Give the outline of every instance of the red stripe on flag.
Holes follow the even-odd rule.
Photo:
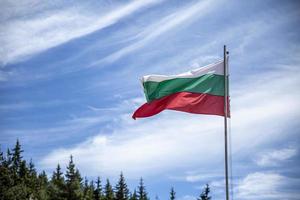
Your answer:
[[[166,109],[187,112],[189,113],[200,114],[217,115],[224,116],[224,96],[219,96],[201,93],[179,92],[180,93],[175,93],[165,97],[151,101],[150,103],[145,103],[135,111],[133,115],[133,119],[140,118],[149,117],[157,114]],[[228,105],[228,117],[230,116],[229,111],[229,102]],[[229,97],[227,100],[229,101]]]

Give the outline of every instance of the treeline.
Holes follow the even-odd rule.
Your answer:
[[[130,191],[127,185],[122,172],[117,183],[113,188],[108,178],[102,186],[102,184],[99,176],[96,181],[89,181],[85,178],[84,180],[74,163],[71,155],[65,174],[61,170],[59,163],[49,180],[45,172],[38,173],[31,159],[29,163],[21,157],[23,152],[18,139],[13,149],[7,149],[6,153],[3,153],[0,148],[0,200],[150,200],[142,178],[140,179],[138,187],[134,191]],[[212,198],[209,195],[210,190],[207,184],[197,200],[209,200]],[[170,200],[176,200],[176,193],[172,186],[170,193]]]

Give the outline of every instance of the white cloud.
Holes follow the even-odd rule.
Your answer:
[[[135,1],[119,7],[105,14],[99,15],[99,11],[104,12],[104,9],[98,11],[95,6],[93,10],[89,9],[89,13],[85,11],[86,7],[75,6],[73,7],[56,9],[42,10],[40,14],[31,13],[29,18],[27,15],[7,20],[1,24],[0,41],[2,45],[0,52],[0,62],[5,65],[5,64],[15,62],[24,59],[27,57],[71,40],[91,33],[116,23],[123,18],[141,9],[156,3],[160,2],[160,0],[146,0],[144,1]],[[5,12],[10,13],[14,13],[15,10],[21,10],[25,12],[25,8],[16,7],[16,5],[4,9]],[[27,10],[31,10],[30,1],[28,4],[24,4],[23,7],[28,7]]]
[[[80,169],[90,175],[102,174],[109,175],[118,174],[122,169],[128,177],[137,177],[141,174],[145,175],[158,174],[172,170],[176,165],[176,169],[197,165],[203,168],[223,162],[223,121],[221,117],[194,115],[169,111],[149,119],[143,119],[134,121],[130,118],[130,114],[121,114],[116,121],[117,125],[111,135],[99,135],[71,148],[65,148],[54,151],[41,160],[40,165],[44,168],[55,166],[57,162],[65,164],[72,153]],[[232,96],[232,129],[233,155],[242,157],[243,153],[256,152],[265,145],[273,141],[279,141],[296,133],[292,132],[283,134],[280,132],[296,123],[293,119],[299,118],[299,94],[297,88],[300,83],[297,76],[299,69],[294,68],[289,70],[283,69],[277,72],[265,73],[251,77],[239,85]],[[127,102],[123,111],[128,112],[128,102]],[[281,79],[275,78],[280,75]],[[90,166],[91,161],[94,165]]]
[[[177,180],[184,181],[192,183],[194,183],[209,180],[213,179],[217,177],[222,177],[224,175],[222,171],[222,173],[212,172],[212,170],[205,170],[207,171],[198,172],[200,171],[194,172],[186,172],[184,176],[170,176],[169,178],[173,180]]]
[[[186,177],[186,181],[189,182],[196,182],[204,179],[203,175],[201,174],[202,175],[197,174],[199,175],[187,175]]]
[[[285,161],[286,161],[291,158],[297,154],[297,149],[293,148],[283,148],[285,149],[274,150],[258,156],[257,160],[256,158],[256,163],[260,166],[275,166],[279,164],[280,162]]]
[[[193,200],[197,199],[197,197],[190,195],[184,195],[184,196],[177,198],[180,200]]]
[[[280,199],[295,200],[300,198],[300,192],[293,192],[289,191],[286,187],[294,186],[295,185],[299,185],[300,180],[291,178],[275,173],[268,173],[256,172],[247,175],[244,179],[240,181],[239,186],[238,184],[237,189],[236,198],[243,200],[251,199],[264,200],[264,199],[275,200]]]

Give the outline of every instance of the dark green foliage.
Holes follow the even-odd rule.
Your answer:
[[[1,149],[1,145],[0,148],[0,165],[1,167],[3,160],[4,162],[4,157],[3,153]]]
[[[8,157],[4,158],[2,151],[1,153],[1,158],[2,156],[0,163],[0,199],[2,200],[6,199],[7,191],[13,184],[13,180],[11,176],[11,172],[9,168],[10,165],[8,163]],[[6,154],[10,153],[8,149],[8,153]]]
[[[134,191],[131,195],[129,199],[132,200],[138,200],[138,197],[135,189]]]
[[[17,140],[15,147],[14,149],[13,147],[12,160],[12,166],[11,166],[13,178],[17,184],[17,182],[20,182],[19,175],[18,177],[20,170],[20,168],[22,160],[21,161],[22,157],[21,154],[23,151],[22,149],[21,151],[21,146],[19,142],[19,140]]]
[[[142,177],[140,180],[139,185],[133,193],[130,193],[122,172],[117,183],[114,191],[108,179],[107,179],[104,187],[102,188],[100,177],[98,177],[95,183],[85,178],[84,184],[79,171],[75,166],[72,155],[70,158],[65,175],[62,171],[60,165],[58,164],[49,181],[45,170],[38,174],[31,159],[29,163],[24,160],[22,155],[23,151],[18,139],[13,149],[7,149],[6,155],[0,150],[0,200],[149,200],[149,199]],[[210,191],[209,185],[207,184],[200,196],[197,200],[212,200],[209,195]],[[171,187],[170,200],[175,200],[175,191]],[[154,198],[158,200],[158,197]]]
[[[4,193],[3,198],[4,196],[3,200],[19,200],[17,199],[24,200],[29,198],[28,190],[25,184],[21,183],[21,184],[14,185],[8,188],[7,189]]]
[[[48,190],[48,179],[46,174],[44,170],[41,174],[39,174],[37,181],[37,189],[35,195],[34,195],[36,199],[41,200],[48,200],[49,198],[47,188]]]
[[[103,199],[102,188],[101,184],[101,180],[100,177],[98,177],[96,183],[96,187],[94,191],[94,198],[95,200],[99,200]]]
[[[93,181],[89,183],[86,177],[85,180],[83,191],[83,199],[86,200],[94,200],[94,185]]]
[[[106,184],[104,190],[104,200],[114,200],[114,192],[110,183],[108,179],[107,178]]]
[[[6,162],[6,166],[11,168],[12,160],[12,154],[10,150],[11,149],[7,149]]]
[[[210,190],[209,186],[207,183],[203,191],[200,195],[200,198],[197,198],[197,200],[211,200],[211,197],[209,196]]]
[[[57,171],[54,171],[50,182],[49,185],[49,199],[52,200],[65,200],[66,198],[66,196],[64,192],[66,188],[65,185],[65,181],[63,175],[62,171],[61,173],[61,168],[59,164],[58,163],[56,170]]]
[[[115,195],[115,199],[118,200],[128,200],[129,198],[129,190],[128,190],[126,182],[122,172],[121,172],[119,180],[115,188],[116,192]]]
[[[29,196],[33,198],[34,197],[36,196],[38,183],[38,179],[36,170],[32,161],[31,159],[28,167],[28,179],[26,185],[28,186],[29,190]]]
[[[26,161],[24,160],[22,160],[20,165],[18,174],[20,179],[20,180],[24,180],[26,183],[29,175],[29,171],[26,165]]]
[[[23,162],[21,152],[22,154],[21,146],[17,140],[15,147],[13,149],[12,154],[9,148],[7,151],[6,157],[4,157],[2,152],[1,151],[2,159],[1,157],[0,174],[0,199],[7,200],[20,199],[24,199],[28,198],[30,194],[30,190],[28,186],[26,185],[27,181],[27,178],[28,170],[26,166],[26,161],[24,161]]]
[[[82,179],[78,169],[75,168],[75,165],[73,161],[73,157],[71,155],[70,158],[69,165],[67,166],[66,177],[66,196],[68,200],[77,200],[83,198],[82,185]]]
[[[141,200],[148,200],[148,198],[145,186],[144,187],[143,179],[141,178],[139,183],[138,190],[138,199]]]
[[[175,197],[176,193],[177,192],[175,192],[173,187],[172,186],[170,193],[170,200],[175,200],[176,196]]]

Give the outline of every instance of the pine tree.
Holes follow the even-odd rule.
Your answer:
[[[45,171],[41,171],[43,172],[39,174],[38,179],[38,185],[35,197],[39,200],[48,200],[49,198],[47,191],[48,191],[48,179],[46,174]]]
[[[100,177],[98,177],[96,183],[96,187],[94,191],[94,199],[97,200],[101,200],[103,195],[102,194],[102,190],[101,181]]]
[[[93,180],[89,185],[88,180],[89,179],[85,178],[83,190],[83,200],[94,200],[94,185]]]
[[[29,173],[28,169],[26,165],[26,161],[24,160],[22,160],[20,166],[19,172],[18,173],[19,177],[22,181],[27,183],[28,179]]]
[[[28,199],[28,192],[25,184],[21,183],[19,183],[19,184],[11,186],[12,187],[7,188],[3,195],[4,196],[4,200],[23,200]]]
[[[37,173],[33,162],[31,158],[29,165],[29,176],[32,177],[37,177]]]
[[[203,191],[200,195],[200,198],[197,198],[197,200],[211,200],[211,197],[209,196],[210,190],[209,186],[207,183]]]
[[[133,190],[135,191],[131,194],[130,199],[131,200],[138,200],[138,196],[136,190]]]
[[[63,174],[61,171],[61,168],[59,164],[58,163],[56,170],[53,172],[49,187],[49,199],[52,200],[62,200],[66,199],[65,196],[64,192],[65,190],[65,183],[64,179]]]
[[[51,180],[57,184],[59,183],[62,184],[64,183],[64,179],[63,174],[61,171],[61,168],[59,164],[58,164],[56,168],[56,171],[53,172],[52,178]]]
[[[106,180],[106,184],[104,188],[104,200],[114,200],[114,192],[110,183],[108,179]]]
[[[33,197],[36,196],[36,192],[37,193],[36,189],[38,185],[38,181],[37,174],[36,170],[32,161],[32,160],[31,158],[28,168],[28,182],[25,184],[28,186],[29,192],[29,196],[33,198]]]
[[[8,182],[6,185],[7,188],[5,190],[3,194],[4,198],[8,200],[13,199],[25,199],[29,197],[29,190],[26,184],[26,178],[28,170],[26,165],[26,161],[22,159],[22,155],[21,155],[23,151],[19,142],[19,140],[17,140],[17,141],[14,148],[12,150],[12,154],[8,148],[7,153],[6,161],[4,163],[6,170],[6,172],[8,172],[6,177]]]
[[[122,172],[121,172],[119,180],[115,188],[116,189],[115,198],[117,200],[128,200],[129,196],[129,190],[128,190],[126,182]]]
[[[13,181],[11,177],[11,174],[9,169],[8,156],[10,153],[8,148],[8,151],[6,157],[4,157],[3,152],[0,153],[1,157],[0,155],[1,162],[0,160],[0,200],[3,200],[8,199],[6,194],[10,187],[11,188],[13,185]]]
[[[175,200],[176,196],[175,197],[176,193],[177,192],[175,192],[173,187],[172,186],[170,193],[170,200]]]
[[[20,182],[19,177],[20,179],[19,174],[20,167],[22,160],[22,155],[21,155],[23,151],[21,148],[21,146],[19,142],[19,140],[17,140],[17,141],[14,148],[13,147],[12,160],[12,165],[13,179],[15,183]]]
[[[141,177],[140,180],[138,188],[138,199],[141,200],[148,200],[148,198],[145,186],[144,185],[143,180]]]
[[[4,156],[2,151],[1,148],[1,144],[0,146],[0,168],[2,165],[4,160]]]
[[[94,200],[95,198],[94,192],[95,190],[94,181],[90,181],[88,195],[91,200]]]
[[[42,171],[42,173],[40,173],[38,177],[39,183],[40,185],[45,186],[48,184],[48,178],[45,171]]]
[[[19,140],[17,140],[14,149],[13,147],[12,159],[13,165],[17,168],[19,167],[22,159],[21,153],[24,151],[21,149],[21,146]]]
[[[6,158],[4,162],[4,166],[8,169],[11,169],[12,167],[12,154],[9,148],[7,149]]]
[[[81,199],[83,195],[82,193],[81,186],[82,186],[81,183],[82,179],[80,175],[79,170],[76,169],[74,164],[72,154],[70,157],[69,165],[67,166],[66,177],[66,194],[67,200],[76,200]]]

